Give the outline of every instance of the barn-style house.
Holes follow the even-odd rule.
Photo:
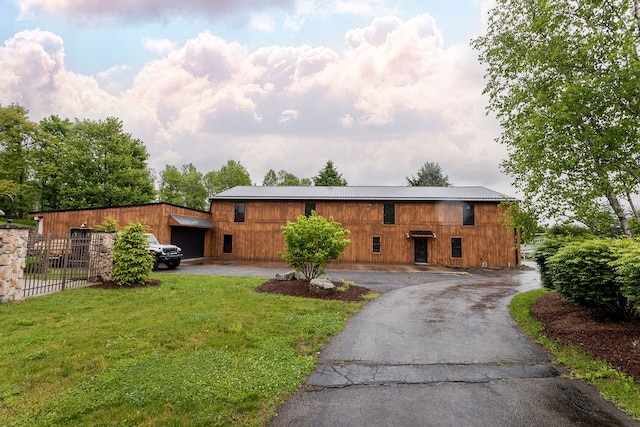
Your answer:
[[[510,267],[519,263],[514,230],[505,229],[501,221],[504,209],[500,202],[515,199],[482,187],[275,187],[239,186],[215,195],[211,200],[212,221],[216,224],[212,256],[217,259],[264,260],[280,260],[278,253],[285,249],[281,228],[287,221],[295,221],[299,215],[308,215],[313,211],[326,218],[332,217],[351,232],[351,242],[337,261],[346,263],[421,264],[434,264],[452,266],[471,266]]]
[[[209,212],[196,211],[162,203],[114,208],[92,209],[58,212],[39,212],[31,215],[39,219],[39,233],[59,233],[84,223],[89,229],[97,226],[108,216],[115,219],[122,225],[134,220],[146,223],[161,241],[191,248],[184,252],[186,258],[203,257],[226,261],[282,261],[279,253],[284,250],[283,225],[313,211],[326,218],[332,217],[350,231],[351,242],[336,262],[390,264],[428,264],[465,267],[512,267],[518,265],[520,259],[515,231],[504,227],[501,220],[505,208],[499,203],[513,198],[483,187],[322,187],[238,186],[211,197]]]

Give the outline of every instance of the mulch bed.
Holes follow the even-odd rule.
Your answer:
[[[557,338],[576,345],[596,356],[607,361],[611,366],[640,380],[640,320],[611,320],[592,309],[576,306],[565,301],[555,291],[547,294],[531,306],[531,315],[543,324],[545,335],[552,338]]]
[[[309,281],[303,280],[291,280],[287,281],[272,279],[259,286],[255,291],[263,293],[273,293],[291,296],[322,299],[325,300],[337,300],[349,302],[356,302],[363,301],[365,295],[371,292],[368,288],[352,285],[346,290],[341,292],[339,291],[326,295],[317,294],[310,289]],[[338,287],[344,285],[339,282],[332,282]]]

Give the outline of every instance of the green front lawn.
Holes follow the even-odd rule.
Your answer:
[[[0,306],[0,418],[2,425],[154,425],[263,425],[273,416],[278,405],[303,382],[316,365],[317,353],[328,338],[341,330],[348,319],[362,304],[258,294],[253,291],[265,279],[153,274],[162,281],[162,286],[136,289],[109,289],[83,288]]]

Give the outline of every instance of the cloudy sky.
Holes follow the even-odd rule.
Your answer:
[[[415,174],[424,161],[438,162],[455,185],[481,185],[513,195],[509,179],[498,168],[507,151],[494,141],[500,131],[495,118],[485,115],[486,98],[482,95],[484,71],[468,41],[482,31],[489,1],[477,0],[73,0],[0,0],[0,105],[18,103],[29,109],[32,121],[55,114],[61,117],[97,120],[112,116],[122,119],[126,131],[144,142],[150,154],[149,166],[160,172],[166,164],[193,164],[203,173],[218,169],[230,158],[241,162],[259,185],[268,169],[284,169],[301,177],[313,177],[329,158],[351,185],[406,185],[405,176]]]

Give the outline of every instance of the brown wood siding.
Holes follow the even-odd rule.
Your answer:
[[[474,203],[475,226],[462,226],[462,202],[409,202],[395,203],[395,225],[383,225],[384,202],[330,202],[316,201],[316,210],[319,215],[333,218],[351,231],[351,243],[337,261],[353,263],[372,263],[409,264],[414,262],[414,238],[406,238],[410,230],[429,230],[435,234],[436,238],[428,238],[428,263],[455,266],[472,266],[507,267],[516,265],[513,233],[503,227],[499,222],[503,209],[496,203]],[[258,260],[270,261],[281,260],[278,253],[284,250],[284,241],[280,228],[304,213],[305,201],[246,202],[245,222],[239,223],[234,222],[234,201],[215,201],[212,205],[212,219],[216,226],[213,241],[212,256],[219,259]],[[451,237],[462,238],[462,258],[451,258]],[[233,235],[233,253],[222,254],[223,234]],[[380,253],[373,253],[372,239],[375,235],[381,238]]]
[[[70,228],[80,227],[82,223],[86,223],[87,228],[94,228],[99,225],[108,217],[115,219],[122,228],[131,222],[140,222],[149,226],[149,232],[153,232],[161,243],[169,243],[171,238],[171,225],[176,223],[170,219],[170,214],[193,217],[211,220],[211,215],[207,212],[194,211],[189,209],[171,205],[161,203],[157,204],[123,207],[55,212],[47,212],[34,214],[33,216],[42,217],[42,234],[67,235]],[[213,230],[209,229],[205,236],[205,257],[211,257]]]

